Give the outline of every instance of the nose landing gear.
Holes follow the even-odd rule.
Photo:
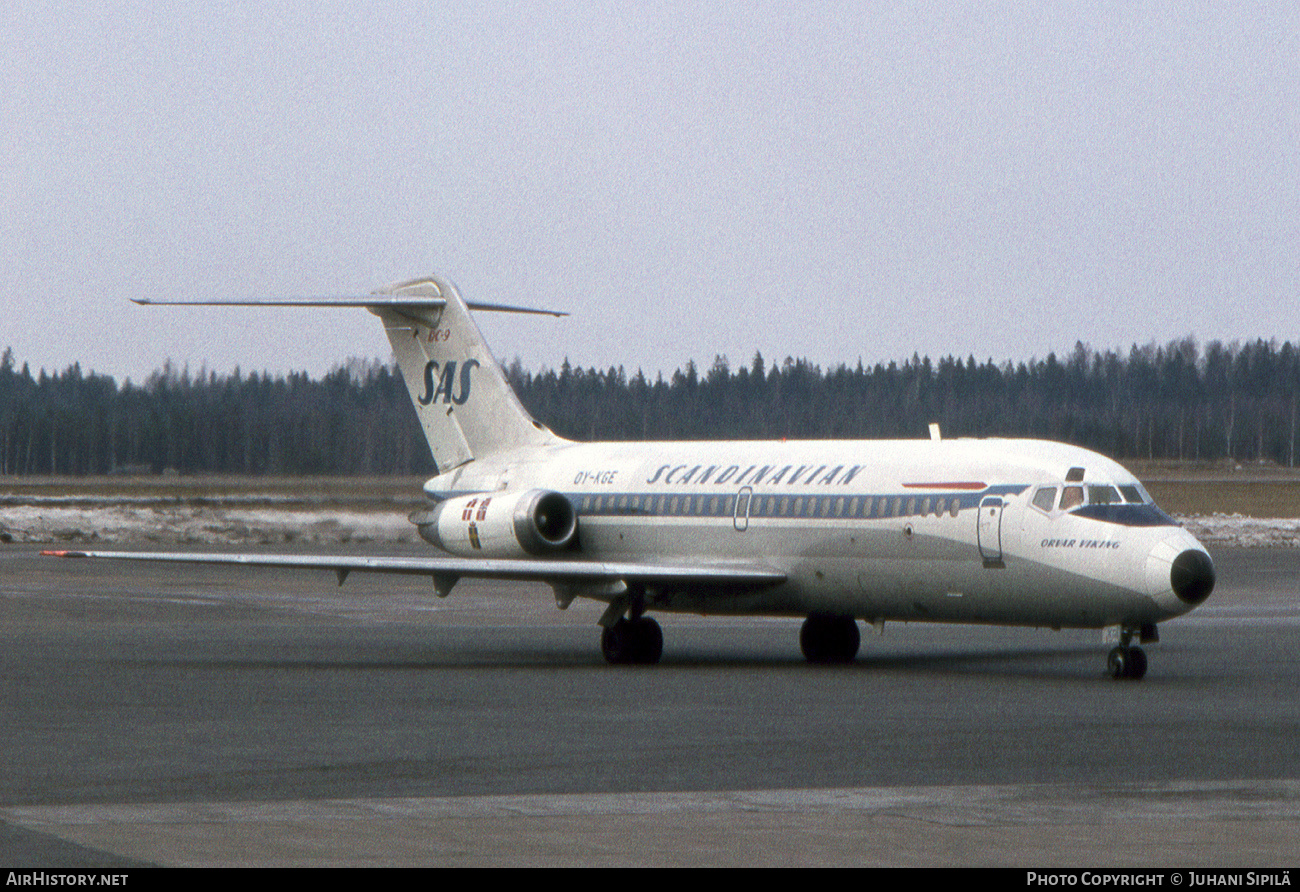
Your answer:
[[[1109,652],[1107,660],[1107,670],[1113,679],[1141,680],[1147,672],[1147,657],[1142,647],[1130,644],[1136,634],[1142,644],[1159,641],[1158,628],[1153,624],[1147,624],[1139,627],[1124,626],[1120,627],[1120,643]]]
[[[1110,651],[1107,660],[1107,667],[1111,676],[1116,679],[1140,680],[1145,674],[1147,667],[1147,658],[1142,648],[1137,646],[1117,646]]]

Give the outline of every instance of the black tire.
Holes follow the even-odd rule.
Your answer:
[[[615,624],[602,630],[601,641],[602,652],[607,662],[612,665],[644,664],[650,665],[659,663],[662,654],[663,636],[659,624],[653,619],[643,617],[636,620],[619,619]]]
[[[1117,646],[1109,652],[1107,660],[1107,669],[1112,678],[1117,679],[1122,679],[1127,677],[1128,669],[1128,662],[1127,649],[1122,647]]]
[[[1142,648],[1134,646],[1129,649],[1129,657],[1127,673],[1127,677],[1133,680],[1140,680],[1145,676],[1147,669],[1147,658]]]
[[[635,631],[635,655],[634,662],[646,665],[653,665],[658,663],[661,658],[663,645],[663,636],[661,628],[655,620],[647,617],[643,617],[632,623]]]
[[[1107,669],[1112,678],[1130,680],[1140,680],[1145,676],[1147,669],[1147,657],[1142,648],[1136,646],[1126,647],[1119,646],[1111,650],[1107,660]]]
[[[807,661],[816,664],[839,664],[853,662],[860,646],[860,634],[853,617],[814,614],[808,617],[801,628],[800,637],[801,649]]]
[[[601,636],[601,649],[606,662],[612,665],[623,665],[631,662],[634,653],[635,635],[630,628],[630,623],[624,619],[619,619],[614,625],[603,628]]]

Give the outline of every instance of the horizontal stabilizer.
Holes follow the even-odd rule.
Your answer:
[[[234,299],[190,299],[186,298],[166,299],[132,298],[134,304],[150,306],[251,306],[397,308],[440,308],[446,305],[445,298],[422,295],[402,294],[368,294],[364,295],[294,296],[276,298]],[[470,310],[482,311],[533,314],[560,317],[568,316],[568,312],[500,304],[475,302],[466,304]]]

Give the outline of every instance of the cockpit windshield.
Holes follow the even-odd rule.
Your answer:
[[[1082,509],[1095,509],[1084,512],[1085,516],[1111,516],[1114,512],[1095,510],[1105,506],[1140,506],[1155,507],[1152,499],[1142,486],[1136,483],[1114,484],[1099,482],[1090,482],[1085,484],[1074,484],[1062,486],[1041,486],[1035,489],[1030,502],[1039,510],[1049,514],[1057,511],[1078,513]]]
[[[1136,483],[1117,485],[1100,481],[1062,486],[1040,486],[1034,492],[1030,503],[1043,513],[1068,512],[1076,516],[1131,526],[1175,525],[1175,521],[1158,508],[1142,486]]]

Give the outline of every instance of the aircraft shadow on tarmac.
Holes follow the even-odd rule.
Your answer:
[[[137,659],[132,661],[176,668],[225,671],[388,672],[516,670],[590,670],[602,672],[669,673],[680,670],[758,670],[847,677],[857,673],[903,673],[911,675],[935,674],[986,677],[1096,680],[1105,675],[1101,648],[1082,645],[1049,649],[1021,648],[1002,650],[956,649],[910,653],[861,654],[849,664],[809,665],[796,650],[788,656],[757,655],[747,658],[732,652],[702,653],[698,650],[674,653],[667,650],[658,666],[608,666],[598,653],[539,644],[535,647],[481,649],[465,646],[412,652],[406,657],[376,654],[373,659],[353,655],[340,659],[319,658],[242,659],[232,658]]]

